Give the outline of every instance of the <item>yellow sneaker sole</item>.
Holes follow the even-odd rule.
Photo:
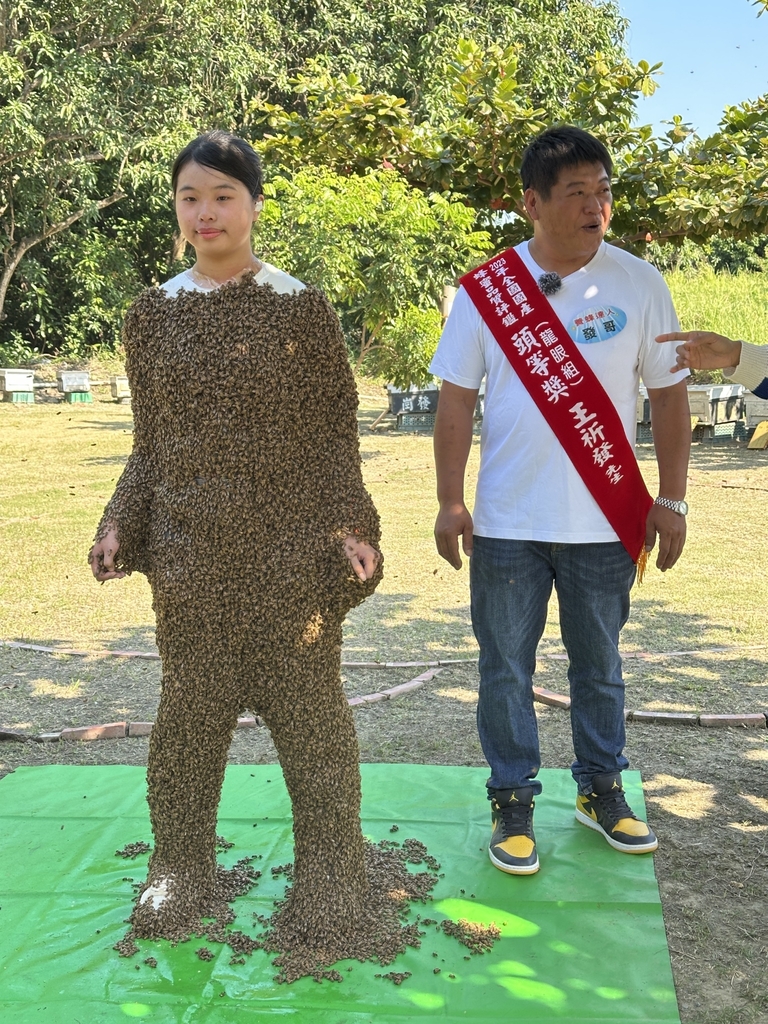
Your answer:
[[[529,875],[538,872],[540,867],[538,857],[533,865],[528,865],[514,866],[499,860],[495,858],[491,849],[489,847],[489,858],[492,864],[500,870],[506,873],[518,875]]]
[[[641,854],[655,851],[658,847],[658,839],[654,836],[652,841],[641,845],[635,845],[631,846],[623,844],[609,836],[598,823],[577,809],[575,813],[576,820],[597,832],[615,849],[623,853],[636,854]]]

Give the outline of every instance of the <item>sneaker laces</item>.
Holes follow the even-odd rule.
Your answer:
[[[638,820],[627,803],[625,794],[623,789],[619,789],[603,794],[591,793],[590,797],[596,800],[612,821],[615,826],[620,820],[628,818]]]
[[[522,835],[531,837],[533,814],[533,804],[512,803],[502,807],[497,805],[497,809],[502,821],[505,838]]]

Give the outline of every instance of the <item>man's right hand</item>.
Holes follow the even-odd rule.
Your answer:
[[[119,543],[116,530],[112,529],[93,545],[89,557],[90,564],[94,577],[101,582],[110,579],[121,579],[127,574],[123,571],[115,570],[114,560],[119,547]]]
[[[462,536],[462,546],[465,556],[470,557],[472,553],[473,543],[473,524],[471,515],[463,503],[459,503],[442,507],[437,517],[434,532],[438,553],[457,570],[463,567],[458,544],[458,537]]]

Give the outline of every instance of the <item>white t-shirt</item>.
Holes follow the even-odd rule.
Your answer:
[[[267,263],[262,262],[260,270],[253,277],[259,285],[270,285],[278,294],[294,294],[303,290],[305,286],[302,282],[277,268]],[[211,281],[208,285],[209,278],[201,279],[188,269],[179,274],[165,283],[161,287],[169,297],[175,297],[181,290],[192,291],[211,291],[220,286]]]
[[[462,388],[477,389],[486,376],[485,406],[481,439],[481,460],[473,516],[475,534],[486,537],[568,543],[611,542],[618,538],[464,289],[460,287],[430,368],[435,375]],[[639,378],[650,388],[666,388],[687,376],[688,371],[668,372],[675,362],[674,343],[659,346],[654,339],[659,334],[680,329],[667,286],[654,266],[604,242],[589,264],[563,279],[561,288],[549,301],[577,344],[617,409],[630,443],[634,446]],[[526,241],[515,248],[536,280],[544,272],[531,259]]]

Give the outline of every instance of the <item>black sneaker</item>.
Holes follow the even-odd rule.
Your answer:
[[[595,776],[592,780],[593,791],[589,794],[578,794],[576,804],[576,820],[601,833],[612,847],[622,852],[635,854],[655,851],[658,846],[658,840],[648,825],[636,817],[627,803],[621,780],[621,772],[613,772]]]
[[[494,866],[507,873],[527,875],[537,872],[539,867],[532,824],[534,805],[532,786],[491,791],[493,831],[489,847],[489,857]]]

